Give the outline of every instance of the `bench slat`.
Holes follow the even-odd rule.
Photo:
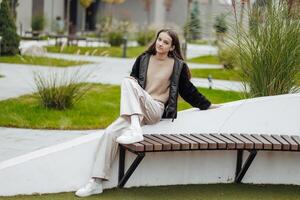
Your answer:
[[[248,134],[241,134],[241,135],[254,143],[254,149],[263,149],[263,143],[261,142],[255,138]]]
[[[139,143],[135,143],[131,144],[123,145],[124,146],[127,148],[133,150],[131,151],[140,152],[144,152],[144,145],[143,145]]]
[[[236,144],[232,141],[223,136],[219,134],[209,134],[212,135],[214,137],[215,137],[220,140],[225,142],[227,147],[227,149],[236,149]]]
[[[264,149],[268,149],[271,150],[272,148],[272,144],[267,140],[260,135],[256,134],[251,134],[251,136],[252,136],[263,143],[263,147]]]
[[[272,135],[270,136],[276,140],[281,143],[283,151],[284,150],[290,150],[290,144],[281,137],[278,135]]]
[[[180,134],[183,136],[194,141],[198,143],[199,147],[199,149],[208,149],[209,144],[208,143],[208,142],[202,140],[192,135],[188,134]]]
[[[144,141],[147,142],[151,143],[152,144],[153,144],[154,149],[152,150],[157,151],[161,151],[162,150],[162,146],[163,146],[161,143],[157,142],[146,137],[144,137]]]
[[[144,151],[153,151],[154,149],[154,145],[146,141],[143,141],[139,142],[139,143],[145,146],[143,147],[145,148]]]
[[[280,143],[269,135],[265,134],[260,135],[265,138],[267,140],[272,143],[272,146],[274,150],[281,150],[282,148],[282,147],[281,143]]]
[[[290,137],[300,146],[300,137],[298,136],[293,135],[293,136]]]
[[[285,135],[280,136],[287,141],[291,146],[290,150],[291,149],[293,151],[297,151],[299,149],[299,145],[290,137],[291,136]]]
[[[179,138],[180,139],[185,141],[189,143],[190,149],[199,149],[199,144],[196,142],[192,140],[187,138],[180,134],[179,136],[179,134],[175,134],[174,136]]]
[[[243,141],[245,145],[245,149],[253,149],[254,147],[254,143],[246,138],[241,136],[240,134],[231,134],[232,136],[242,141],[242,143]]]
[[[234,142],[236,147],[236,149],[243,149],[245,145],[244,142],[243,142],[232,136],[228,134],[221,134],[222,136]]]
[[[186,150],[190,149],[190,144],[187,142],[183,140],[178,138],[171,134],[162,134],[163,136],[175,141],[176,143],[177,141],[180,145],[180,149]]]
[[[220,149],[226,149],[226,143],[225,142],[218,139],[209,134],[201,134],[202,136],[207,138],[211,140],[216,142],[217,144],[217,148]]]
[[[153,136],[154,136],[171,144],[171,149],[174,150],[179,150],[180,148],[180,143],[174,141],[159,134],[153,134]]]
[[[172,147],[171,144],[165,141],[153,136],[154,135],[150,135],[146,134],[143,136],[146,138],[148,138],[157,142],[161,144],[162,144],[162,150],[171,150]]]
[[[208,149],[217,149],[217,143],[216,142],[205,137],[199,134],[191,134],[191,135],[204,141],[208,143]]]

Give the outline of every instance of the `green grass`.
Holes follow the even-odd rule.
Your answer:
[[[236,81],[241,81],[241,78],[239,74],[241,73],[241,70],[237,70],[219,69],[190,69],[192,74],[192,77],[195,78],[208,78],[209,75],[211,75],[213,79],[227,80]],[[299,71],[296,75],[297,83],[298,87],[300,84],[300,73]]]
[[[112,189],[104,190],[103,194],[96,195],[85,198],[79,198],[74,196],[74,193],[65,193],[41,195],[20,196],[10,197],[0,197],[0,200],[62,200],[87,199],[110,200],[299,200],[300,196],[300,187],[291,185],[262,185],[240,184],[206,184],[204,185],[188,185],[166,186],[146,187],[142,187],[119,189]]]
[[[90,62],[78,61],[73,61],[61,59],[52,58],[44,57],[38,57],[24,56],[20,56],[16,55],[18,56],[0,56],[0,63],[6,63],[23,64],[34,65],[49,66],[62,67],[66,67],[78,65],[81,65],[89,63]]]
[[[120,87],[111,85],[94,84],[91,89],[82,100],[72,108],[64,111],[60,111],[51,109],[46,109],[40,105],[35,95],[27,95],[17,98],[0,101],[1,112],[0,113],[0,126],[7,127],[40,128],[38,129],[94,129],[105,128],[119,116],[120,92]],[[242,93],[217,90],[212,90],[200,88],[200,91],[209,99],[214,103],[221,103],[241,99]],[[190,105],[180,99],[178,105],[179,110],[190,108]]]
[[[218,69],[190,69],[192,74],[192,77],[197,78],[208,78],[209,75],[211,75],[213,79],[230,80],[235,81],[239,81],[240,79],[240,75],[239,77],[240,70],[236,70]]]
[[[186,60],[189,62],[203,64],[220,64],[220,62],[217,56],[211,55],[206,55],[208,56],[203,56],[197,57],[190,59]]]
[[[122,57],[123,51],[122,47],[85,47],[69,46],[65,46],[61,51],[61,47],[55,46],[48,46],[47,48],[47,52],[58,53],[75,54],[79,52],[81,55],[85,55],[87,53],[97,56],[103,56],[118,57]],[[143,47],[128,47],[127,52],[127,57],[130,58],[134,58],[136,57],[146,50],[146,47],[142,46]]]
[[[206,40],[202,40],[200,39],[198,40],[194,40],[187,43],[191,44],[204,45],[210,45],[211,41]]]

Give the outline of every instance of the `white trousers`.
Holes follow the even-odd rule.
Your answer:
[[[118,145],[116,142],[116,138],[129,128],[130,124],[130,116],[137,113],[140,117],[141,125],[148,124],[154,124],[160,121],[164,111],[164,103],[154,100],[138,83],[133,77],[126,77],[123,81],[121,87],[121,98],[120,113],[120,117],[107,127],[105,131],[103,136],[100,141],[95,155],[95,161],[93,167],[91,176],[108,180],[110,177],[110,171],[112,163],[115,159],[118,149]]]

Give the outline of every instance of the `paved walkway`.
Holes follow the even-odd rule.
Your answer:
[[[121,84],[122,79],[130,73],[134,60],[134,59],[113,58],[107,57],[86,56],[80,55],[56,54],[52,53],[47,55],[48,57],[59,58],[71,60],[86,61],[95,62],[93,63],[82,66],[69,68],[60,68],[52,67],[38,66],[15,64],[8,64],[0,63],[0,73],[6,77],[0,78],[0,100],[19,96],[25,94],[31,93],[35,91],[34,82],[34,73],[48,74],[52,72],[63,71],[70,73],[80,70],[80,73],[85,74],[91,74],[87,80],[88,82],[112,84]],[[214,89],[223,89],[228,90],[241,91],[241,84],[238,82],[215,80]],[[221,68],[221,65],[197,64],[189,64],[189,68]],[[207,79],[192,79],[193,83],[197,86],[202,87],[209,87]]]
[[[0,127],[0,162],[21,155],[40,149],[56,144],[62,143],[84,135],[94,132],[94,130],[76,131],[54,130],[38,130],[26,129],[10,128],[6,128]]]

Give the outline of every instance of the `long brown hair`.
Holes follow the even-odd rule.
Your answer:
[[[177,34],[174,30],[170,29],[163,29],[159,30],[154,41],[152,42],[148,48],[144,53],[148,53],[154,55],[156,54],[156,42],[160,33],[164,32],[168,34],[172,39],[172,43],[171,46],[175,45],[174,46],[174,50],[170,51],[168,54],[169,57],[176,58],[182,60],[184,60],[183,56],[182,56],[180,44],[178,35]],[[189,69],[187,67],[187,72],[189,80],[191,78],[191,74]]]

